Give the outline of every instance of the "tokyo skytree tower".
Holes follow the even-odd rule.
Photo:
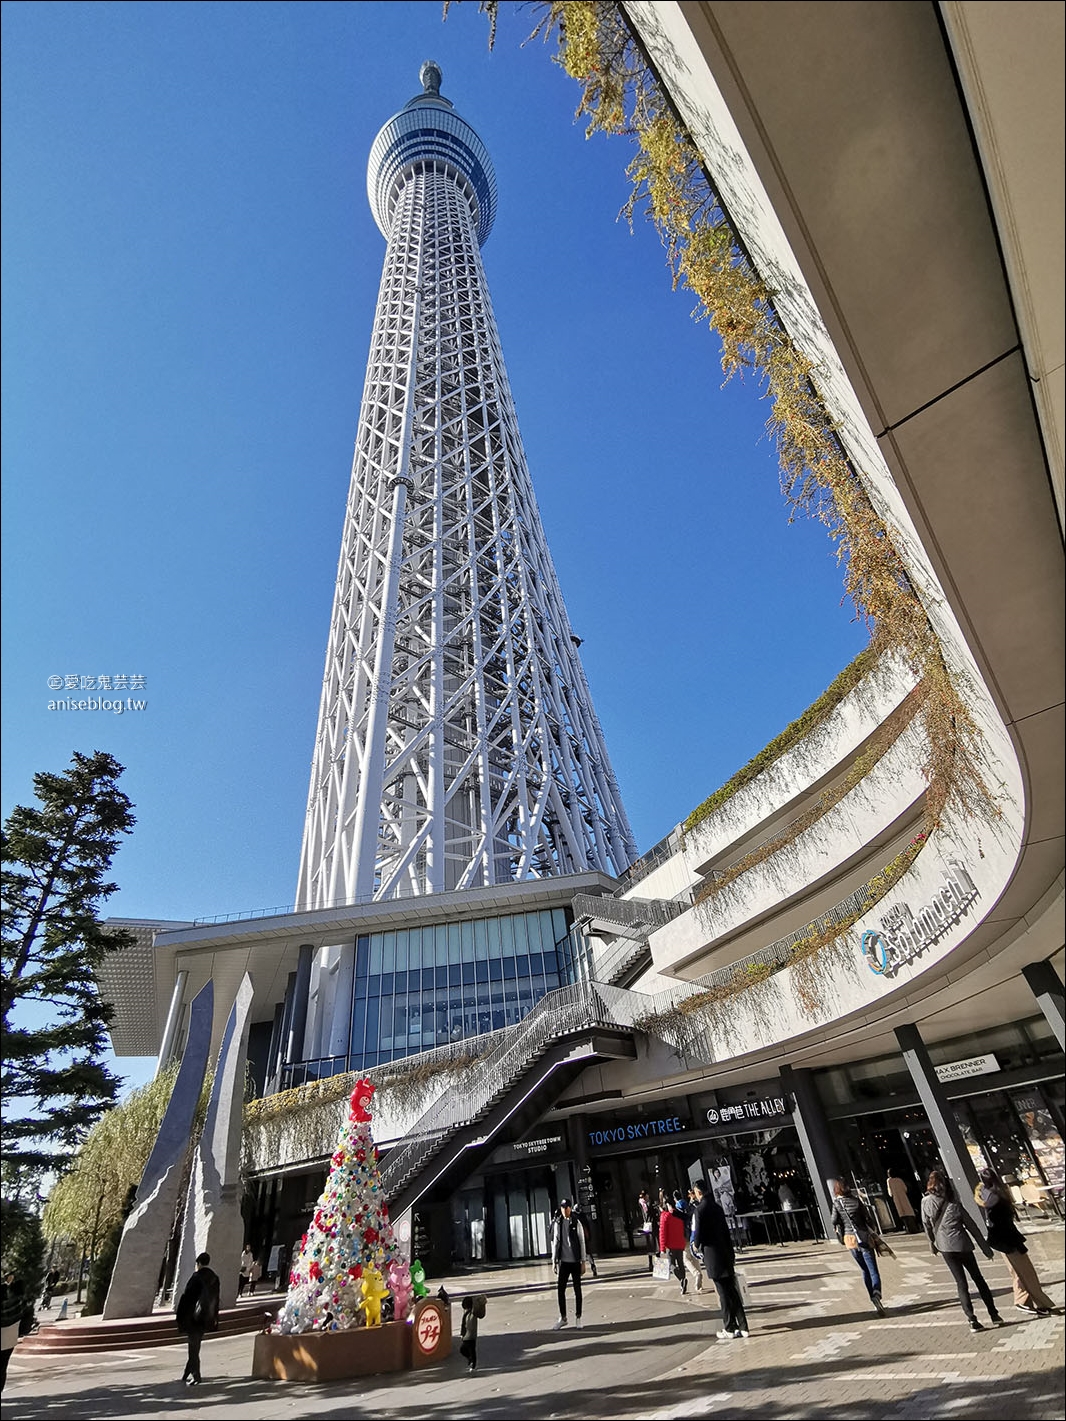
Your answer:
[[[434,893],[595,869],[618,875],[636,852],[545,540],[527,468],[480,255],[495,219],[496,189],[492,163],[480,138],[440,93],[441,70],[429,61],[419,75],[425,89],[385,124],[372,145],[368,168],[368,201],[387,244],[356,441],[313,760],[298,891],[300,908]]]

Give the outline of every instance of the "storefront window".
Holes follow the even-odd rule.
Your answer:
[[[1066,1155],[1063,1138],[1057,1127],[1050,1111],[1039,1093],[1034,1090],[1010,1092],[1011,1101],[1026,1134],[1028,1142],[1048,1185],[1062,1187],[1066,1172]]]

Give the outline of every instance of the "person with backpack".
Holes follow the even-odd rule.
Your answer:
[[[938,1170],[930,1172],[921,1208],[922,1222],[934,1255],[940,1253],[956,1284],[961,1307],[973,1332],[985,1330],[975,1316],[967,1279],[967,1273],[973,1281],[995,1327],[1002,1326],[1003,1320],[998,1312],[992,1293],[974,1258],[974,1239],[989,1260],[994,1252],[959,1201],[953,1187],[945,1174]]]
[[[885,1311],[882,1301],[882,1286],[874,1241],[879,1235],[877,1222],[870,1210],[845,1181],[837,1180],[834,1184],[834,1199],[831,1220],[839,1242],[848,1249],[858,1265],[871,1301],[879,1315]]]
[[[459,1350],[468,1363],[468,1372],[473,1373],[477,1368],[477,1346],[479,1321],[485,1317],[487,1306],[487,1295],[468,1295],[463,1298],[462,1305],[461,1342]]]
[[[563,1197],[558,1213],[553,1220],[551,1232],[551,1252],[553,1267],[558,1277],[557,1290],[559,1316],[552,1330],[559,1330],[567,1326],[566,1286],[569,1279],[573,1281],[575,1301],[575,1327],[582,1328],[582,1301],[581,1278],[585,1270],[587,1253],[583,1228],[574,1214],[571,1201]]]
[[[202,1253],[196,1257],[196,1271],[189,1280],[176,1307],[177,1329],[188,1337],[188,1357],[181,1381],[187,1384],[200,1384],[202,1379],[200,1368],[200,1351],[204,1333],[217,1329],[220,1303],[220,1281],[217,1274],[210,1268],[210,1254]]]

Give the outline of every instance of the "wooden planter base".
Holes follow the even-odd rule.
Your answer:
[[[340,1332],[313,1332],[291,1335],[260,1333],[255,1338],[251,1375],[258,1379],[325,1382],[406,1370],[412,1367],[438,1364],[446,1360],[451,1351],[450,1309],[436,1303],[438,1324],[439,1340],[428,1350],[415,1342],[415,1330],[424,1305],[417,1306],[414,1322],[389,1322],[375,1328],[362,1327]]]

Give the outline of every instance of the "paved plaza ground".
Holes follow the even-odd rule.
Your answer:
[[[4,1421],[57,1421],[61,1418],[215,1418],[219,1421],[257,1421],[261,1418],[395,1418],[406,1421],[434,1418],[600,1418],[666,1421],[713,1416],[908,1421],[939,1417],[1035,1420],[1063,1417],[1063,1315],[1030,1319],[1013,1308],[1006,1266],[999,1256],[983,1266],[1007,1326],[973,1335],[968,1329],[947,1270],[921,1237],[891,1239],[898,1261],[884,1260],[886,1317],[872,1313],[852,1258],[835,1244],[805,1243],[748,1248],[739,1259],[751,1286],[750,1339],[718,1343],[714,1293],[681,1298],[676,1284],[658,1283],[628,1259],[605,1260],[596,1281],[586,1280],[584,1328],[550,1331],[556,1316],[551,1270],[543,1263],[451,1278],[445,1282],[456,1303],[464,1292],[483,1291],[491,1296],[481,1331],[479,1371],[471,1377],[458,1354],[437,1370],[319,1386],[251,1380],[252,1335],[205,1341],[202,1386],[188,1390],[179,1382],[185,1346],[71,1356],[13,1355],[4,1397]],[[1064,1299],[1063,1226],[1057,1222],[1023,1224],[1039,1274],[1060,1308]]]

